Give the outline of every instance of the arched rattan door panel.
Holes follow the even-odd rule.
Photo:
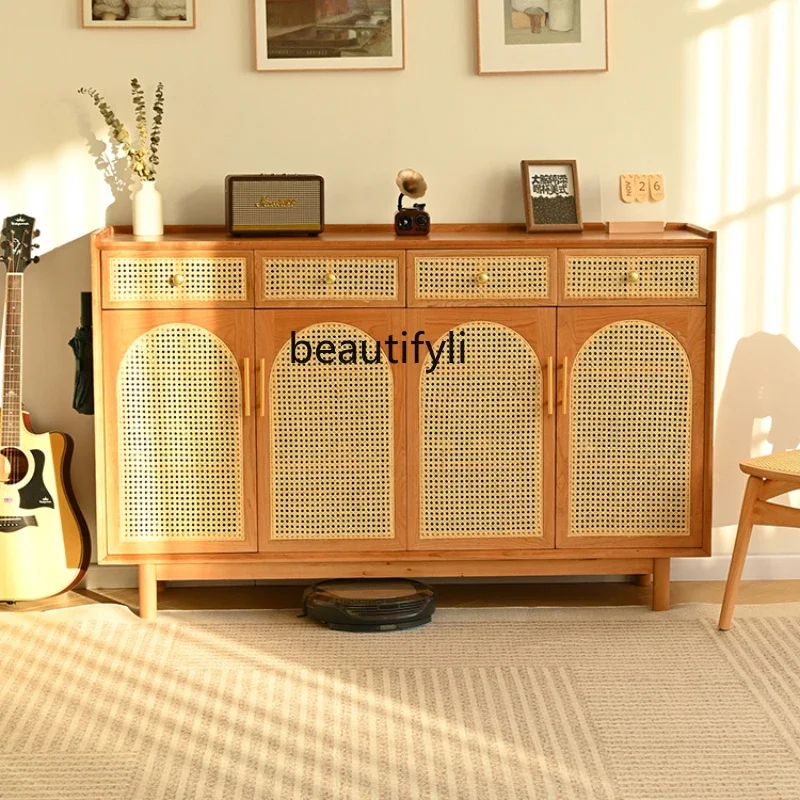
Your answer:
[[[415,369],[409,387],[409,450],[411,542],[414,549],[500,549],[553,547],[554,540],[553,507],[555,408],[548,404],[548,390],[556,375],[547,365],[555,356],[555,311],[551,309],[484,309],[423,310],[411,313],[410,335],[420,329],[436,353],[444,345],[436,366],[429,352]],[[465,355],[461,364],[461,342]]]
[[[251,403],[245,403],[245,389],[252,391],[253,311],[169,311],[127,312],[104,311],[104,359],[108,375],[114,375],[114,394],[107,397],[105,411],[109,418],[107,427],[109,552],[118,554],[145,552],[253,552],[256,548],[255,511],[255,429]],[[245,369],[251,373],[243,380]]]
[[[405,464],[404,377],[402,364],[392,365],[382,344],[391,333],[398,337],[402,329],[402,311],[351,311],[336,317],[329,311],[257,311],[257,357],[264,360],[264,407],[259,420],[259,525],[261,550],[320,551],[397,549],[405,545]]]
[[[566,412],[559,415],[559,445],[558,546],[587,547],[612,544],[620,547],[701,545],[703,488],[704,314],[702,309],[629,308],[621,309],[559,309],[560,412],[564,412],[564,359],[567,365]]]

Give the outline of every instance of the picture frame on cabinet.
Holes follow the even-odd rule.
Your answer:
[[[477,0],[478,74],[504,74],[508,73],[602,71],[608,71],[608,0],[493,0]]]
[[[576,160],[559,161],[555,160],[522,160],[521,165],[521,173],[526,224],[527,232],[582,231],[583,227]]]
[[[403,0],[255,0],[255,50],[256,70],[264,71],[404,69],[405,54]]]
[[[82,27],[89,28],[122,29],[149,28],[165,28],[192,29],[196,28],[196,0],[80,0],[81,6]]]

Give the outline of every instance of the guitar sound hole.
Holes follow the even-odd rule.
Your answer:
[[[29,464],[27,457],[24,452],[16,448],[3,448],[0,452],[0,470],[2,470],[2,483],[15,484],[21,481],[27,475]]]

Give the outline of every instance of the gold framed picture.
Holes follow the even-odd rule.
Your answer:
[[[82,24],[84,28],[130,29],[135,28],[175,28],[194,29],[196,25],[196,0],[81,0]]]
[[[532,160],[522,160],[521,166],[523,194],[527,232],[566,231],[582,231],[583,227],[576,161]]]
[[[396,69],[404,69],[404,37],[403,0],[255,0],[256,70],[263,71]]]
[[[608,70],[608,39],[607,0],[477,0],[478,30],[478,74],[528,72],[603,71]]]

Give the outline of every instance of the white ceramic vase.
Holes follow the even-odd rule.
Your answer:
[[[571,31],[574,26],[575,4],[575,0],[550,0],[549,5],[549,17],[548,26],[551,30],[561,32]]]
[[[142,181],[139,190],[133,194],[133,235],[151,237],[162,236],[164,231],[163,224],[163,204],[162,197],[156,186],[155,181]]]

